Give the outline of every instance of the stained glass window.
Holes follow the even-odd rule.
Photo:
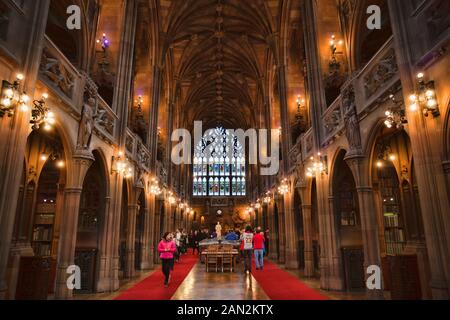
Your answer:
[[[221,128],[217,128],[207,132],[203,138],[195,148],[193,163],[193,196],[246,196],[246,181],[245,177],[246,171],[246,165],[244,149],[237,137],[228,130]]]

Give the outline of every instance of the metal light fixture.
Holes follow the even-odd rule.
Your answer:
[[[174,193],[170,191],[169,194],[168,200],[169,204],[173,205],[174,204],[176,203],[176,199],[173,194]]]
[[[316,159],[313,157],[311,157],[311,163],[306,169],[306,176],[311,178],[316,176],[320,174],[326,174],[328,173],[327,164],[327,158],[326,156],[322,156],[321,153],[317,153],[318,159]]]
[[[28,107],[29,97],[26,93],[21,91],[20,86],[24,78],[23,74],[18,74],[15,81],[11,83],[6,80],[3,80],[2,85],[2,90],[0,104],[0,117],[4,117],[6,114],[9,118],[13,116],[16,108],[19,106],[20,110],[26,112],[30,108]]]
[[[338,51],[338,45],[341,46],[344,44],[343,40],[337,40],[335,35],[332,35],[330,39],[330,43],[331,59],[330,64],[329,62],[330,71],[337,71],[339,70],[341,65],[340,64],[337,59],[337,54],[342,55],[343,53],[342,51]]]
[[[421,110],[426,117],[431,113],[434,117],[438,117],[440,114],[435,89],[435,85],[434,81],[426,81],[422,72],[417,75],[417,88],[415,93],[410,96],[410,111],[415,112]]]
[[[99,45],[100,43],[102,48],[103,50],[104,51],[105,51],[109,48],[110,44],[110,42],[106,35],[106,33],[103,33],[102,38],[97,40],[97,42]]]
[[[113,171],[124,176],[124,177],[128,179],[132,177],[133,175],[133,168],[129,165],[127,160],[125,157],[123,152],[119,152],[117,157],[113,157]]]
[[[32,124],[32,130],[39,130],[42,125],[44,126],[44,130],[48,131],[52,129],[52,127],[55,123],[55,116],[53,112],[51,112],[47,105],[46,101],[48,98],[48,94],[44,93],[40,100],[33,100],[34,107],[31,112],[31,117],[30,124]]]
[[[271,192],[269,191],[267,191],[265,197],[263,198],[263,202],[267,204],[270,204],[271,202],[271,195],[270,197]]]
[[[151,182],[150,189],[150,193],[156,196],[160,195],[162,192],[162,191],[159,185],[159,181],[155,178],[153,178]]]
[[[281,195],[285,195],[289,192],[289,188],[288,181],[287,179],[283,179],[280,186],[278,188],[278,193]]]
[[[392,100],[394,107],[390,109],[385,112],[386,118],[386,119],[384,123],[386,127],[390,129],[391,128],[395,126],[398,129],[403,129],[404,125],[408,123],[406,116],[405,111],[400,108],[397,104],[395,98],[395,97],[392,93],[389,98]]]

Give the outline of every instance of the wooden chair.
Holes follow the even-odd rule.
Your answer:
[[[219,259],[218,246],[210,246],[208,249],[207,253],[206,266],[206,271],[209,272],[209,270],[210,266],[211,266],[215,267],[216,271],[217,272],[218,272],[219,264]]]
[[[223,248],[222,259],[222,272],[224,272],[224,270],[228,270],[231,272],[235,271],[233,269],[234,262],[233,261],[234,258],[233,255],[233,248],[232,246],[228,246]]]

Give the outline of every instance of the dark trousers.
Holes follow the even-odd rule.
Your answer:
[[[194,246],[193,249],[193,255],[195,255],[195,252],[196,250],[199,255],[200,253],[198,244],[197,246]]]
[[[174,263],[174,259],[161,259],[162,261],[162,271],[165,277],[165,284],[168,284],[170,274],[173,269]]]
[[[245,263],[244,267],[244,271],[250,271],[251,273],[252,267],[252,260],[253,250],[243,250],[244,263]]]

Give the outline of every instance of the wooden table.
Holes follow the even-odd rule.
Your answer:
[[[209,252],[206,250],[201,253],[202,256],[205,256],[205,266],[207,271],[208,265],[208,256],[211,255],[216,255],[220,258],[219,259],[224,255],[232,255],[232,268],[233,272],[236,268],[236,258],[238,257],[239,253],[239,251],[238,250],[226,251],[228,252],[222,251],[217,251]]]

